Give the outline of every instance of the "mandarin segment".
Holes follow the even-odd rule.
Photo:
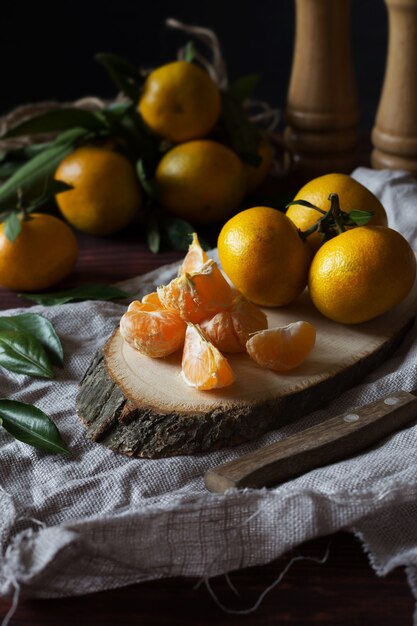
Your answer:
[[[182,275],[186,273],[190,273],[200,271],[204,265],[209,259],[206,253],[201,246],[198,237],[197,233],[193,233],[192,238],[192,242],[189,247],[188,251],[179,270],[178,275]]]
[[[290,324],[284,327],[272,328],[255,333],[247,342],[246,348],[249,355],[259,366],[280,372],[284,372],[292,369],[303,363],[314,347],[316,338],[316,330],[311,324],[305,321],[299,321]]]
[[[157,358],[165,357],[181,348],[184,342],[186,327],[185,323],[176,311],[161,309],[151,303],[143,303],[135,301],[129,305],[128,310],[122,317],[120,321],[120,332],[124,340],[135,349],[146,356]]]
[[[163,308],[163,306],[156,291],[150,293],[145,295],[142,299],[142,303],[149,303],[154,305],[159,308]]]
[[[235,379],[232,369],[226,358],[208,339],[202,330],[198,325],[188,323],[186,333],[182,361],[182,366],[181,375],[186,384],[199,390],[208,390],[221,388],[231,385]]]
[[[182,275],[172,280],[168,285],[158,287],[157,292],[160,300],[164,307],[177,310],[184,320],[196,323],[227,308],[232,304],[233,294],[231,287],[223,276],[215,261],[209,260],[203,266],[200,271]]]
[[[205,320],[201,322],[201,326],[212,343],[221,351],[231,353],[244,352],[246,344],[251,334],[267,328],[268,324],[266,315],[257,307],[242,296],[237,296],[233,302],[232,306],[229,310],[220,312],[210,319]]]
[[[232,316],[230,311],[223,311],[218,313],[214,317],[202,321],[200,325],[210,341],[222,352],[231,353],[245,352],[245,346],[241,344],[235,332],[233,324]]]

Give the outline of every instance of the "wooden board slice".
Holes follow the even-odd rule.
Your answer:
[[[233,385],[224,389],[203,392],[187,387],[180,377],[181,352],[164,359],[153,359],[143,356],[126,344],[117,329],[109,339],[102,353],[96,355],[81,383],[77,401],[77,411],[87,428],[88,436],[117,452],[149,458],[196,453],[239,444],[296,419],[322,406],[361,380],[376,367],[397,347],[412,324],[417,311],[417,284],[406,299],[392,311],[369,322],[353,326],[341,325],[325,318],[313,307],[306,292],[291,306],[279,309],[265,309],[270,327],[285,325],[293,321],[308,320],[318,329],[316,345],[307,362],[285,375],[258,367],[246,354],[227,355],[237,378]]]

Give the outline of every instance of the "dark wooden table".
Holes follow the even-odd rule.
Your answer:
[[[274,624],[348,626],[411,626],[414,604],[403,570],[398,569],[385,578],[376,577],[359,543],[352,535],[340,532],[331,537],[316,539],[296,548],[292,553],[261,567],[248,568],[230,574],[231,583],[239,592],[239,596],[232,592],[225,577],[212,579],[212,587],[220,601],[230,609],[244,610],[253,606],[262,592],[274,582],[292,557],[302,555],[318,559],[322,557],[331,542],[327,562],[321,565],[309,560],[297,560],[279,583],[266,596],[256,612],[245,615],[227,614],[216,605],[205,586],[192,579],[169,579],[150,582],[82,597],[56,600],[22,600],[11,622],[11,626],[57,626],[122,624],[126,626],[141,624],[151,626],[161,624],[245,624],[249,626]],[[182,257],[181,253],[166,251],[154,256],[148,252],[142,236],[135,228],[103,240],[79,234],[80,254],[75,271],[60,287],[68,287],[91,282],[111,283],[149,271],[163,264],[178,260]],[[0,309],[31,305],[15,294],[0,288]],[[1,599],[0,604],[0,620],[5,616],[10,606],[10,600]]]

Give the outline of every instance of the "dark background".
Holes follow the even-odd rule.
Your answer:
[[[219,37],[231,80],[247,73],[261,72],[264,77],[256,95],[280,108],[284,108],[290,72],[294,37],[294,0],[259,0],[163,1],[119,0],[109,3],[85,0],[49,4],[42,2],[23,3],[10,1],[2,6],[0,39],[2,81],[0,113],[4,113],[20,104],[51,99],[72,100],[86,95],[113,96],[115,91],[105,72],[93,59],[96,52],[114,52],[143,67],[152,67],[175,58],[177,48],[187,40],[163,25],[169,15],[185,22],[213,28]],[[353,39],[354,59],[362,113],[361,128],[370,130],[376,113],[384,75],[387,41],[387,15],[383,0],[353,0]]]

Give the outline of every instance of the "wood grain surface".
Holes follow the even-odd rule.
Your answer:
[[[327,561],[322,565],[306,560],[295,562],[283,579],[264,599],[259,608],[252,614],[240,616],[226,614],[215,604],[204,584],[195,588],[197,580],[183,579],[159,580],[82,597],[54,600],[22,600],[9,626],[50,626],[96,625],[104,626],[118,624],[156,626],[160,624],[183,625],[201,625],[215,623],[219,625],[242,624],[247,626],[288,624],[300,626],[315,624],[334,626],[411,626],[414,603],[403,570],[398,569],[382,579],[376,576],[357,540],[349,534],[339,533],[330,538],[330,553]],[[113,282],[131,277],[154,269],[160,265],[180,259],[183,254],[169,251],[156,255],[149,253],[140,234],[131,229],[125,233],[105,239],[79,235],[80,255],[75,272],[62,286],[72,286],[93,282]],[[245,609],[253,605],[264,590],[274,582],[293,556],[303,555],[320,559],[326,551],[329,538],[320,538],[302,545],[279,560],[263,566],[243,570],[230,574],[231,581],[240,593],[237,597],[230,589],[224,576],[212,580],[212,587],[221,602],[230,608]],[[0,288],[0,309],[26,306],[31,304]],[[0,599],[0,621],[10,607],[10,600]]]

